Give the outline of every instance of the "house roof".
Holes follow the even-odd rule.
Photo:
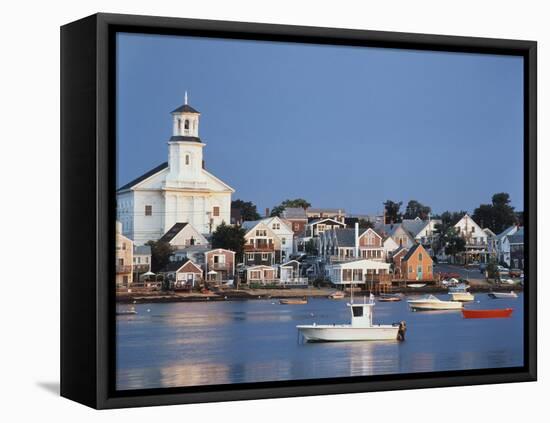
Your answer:
[[[190,261],[190,259],[183,259],[185,260],[172,261],[167,264],[164,268],[160,270],[160,273],[174,272],[178,270]]]
[[[402,261],[407,261],[419,248],[423,248],[421,244],[415,244],[408,252],[403,258]]]
[[[256,220],[254,221],[246,221],[242,222],[241,227],[248,231],[250,230],[260,223],[261,223],[261,220]]]
[[[307,217],[306,210],[300,207],[288,207],[290,208],[285,208],[282,214],[284,218],[289,219],[307,219]]]
[[[119,188],[117,191],[120,191],[132,188],[133,187],[143,181],[165,169],[168,168],[168,162],[165,162],[160,165],[152,169],[131,181]]]
[[[185,104],[173,110],[171,113],[189,113],[200,114],[200,112],[195,109],[187,104]]]
[[[405,247],[401,246],[399,246],[399,247],[395,249],[392,253],[393,256],[395,257],[395,256],[403,251],[408,251]]]
[[[379,224],[375,226],[375,231],[379,233],[381,235],[393,236],[395,233],[399,228],[403,228],[408,235],[410,236],[410,234],[405,229],[402,225],[401,223],[396,223],[392,224]]]
[[[333,230],[334,235],[337,243],[339,247],[355,247],[355,229],[347,228],[349,229],[343,228],[338,228]]]
[[[151,255],[151,248],[149,245],[137,246],[134,245],[133,255]]]
[[[330,221],[335,223],[339,225],[345,226],[345,223],[343,223],[331,218],[319,218],[321,219],[316,219],[309,222],[308,224],[312,226],[320,223],[326,221]]]
[[[308,208],[306,213],[332,213],[344,215],[345,214],[345,210],[344,209],[332,208]]]
[[[523,233],[519,234],[518,233],[508,236],[508,240],[510,244],[523,244],[524,242],[524,237]]]
[[[409,232],[413,237],[416,237],[420,231],[421,232],[428,224],[428,221],[424,221],[420,219],[416,218],[418,219],[403,219],[401,225],[402,223],[403,228]]]
[[[189,224],[186,222],[178,222],[173,225],[158,241],[169,242],[182,230]]]
[[[499,240],[508,235],[516,230],[516,225],[512,225],[497,235],[497,239]]]

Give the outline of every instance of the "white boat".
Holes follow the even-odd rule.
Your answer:
[[[428,295],[423,297],[415,299],[408,300],[408,304],[413,311],[418,310],[461,310],[463,305],[462,302],[456,301],[445,301],[441,300],[433,295]]]
[[[428,284],[424,283],[411,283],[413,284],[409,284],[406,286],[413,288],[421,288],[426,286]]]
[[[494,299],[516,298],[519,296],[513,291],[509,291],[511,292],[492,292],[488,293],[488,296]]]
[[[452,301],[458,301],[465,302],[474,301],[475,298],[474,295],[468,292],[469,286],[465,284],[461,284],[450,288],[448,293]]]
[[[351,324],[331,324],[333,325],[322,324],[300,325],[296,326],[303,339],[307,342],[325,342],[348,341],[366,341],[389,340],[404,340],[406,330],[406,326],[405,322],[389,325],[381,325],[373,324],[373,320],[374,296],[371,295],[369,303],[365,300],[363,304],[348,303],[347,305],[350,309],[351,317]]]

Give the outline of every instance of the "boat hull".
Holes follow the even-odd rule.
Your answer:
[[[468,319],[475,318],[507,318],[511,316],[513,309],[509,308],[504,309],[490,310],[471,310],[463,309],[462,311],[463,317]]]
[[[452,300],[455,301],[459,301],[463,302],[474,301],[475,298],[474,295],[468,292],[450,292],[449,295],[450,295]]]
[[[492,292],[487,294],[490,298],[497,299],[517,298],[518,297],[516,293],[511,293],[505,292],[507,293],[499,292]]]
[[[463,306],[461,302],[455,301],[447,301],[429,302],[413,301],[409,301],[408,303],[411,309],[417,311],[442,310],[460,310]]]
[[[300,333],[307,342],[333,342],[356,341],[370,341],[393,340],[398,340],[399,326],[387,325],[382,325],[362,328],[343,325],[302,325],[297,327]]]

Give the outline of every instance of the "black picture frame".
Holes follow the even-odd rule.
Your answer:
[[[97,409],[345,393],[532,381],[537,377],[536,249],[537,241],[536,155],[537,120],[537,46],[535,41],[525,41],[373,31],[141,16],[110,14],[96,14],[61,27],[61,395]],[[112,384],[115,367],[114,291],[107,283],[114,272],[115,202],[115,116],[114,37],[117,32],[129,32],[323,44],[363,46],[440,51],[488,53],[523,56],[524,60],[524,178],[526,276],[524,330],[525,366],[509,368],[310,380],[302,381],[268,382],[183,388],[149,389],[117,392]]]

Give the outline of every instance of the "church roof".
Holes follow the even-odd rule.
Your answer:
[[[187,104],[185,104],[181,106],[172,111],[171,113],[191,113],[200,114],[200,112],[195,109]]]
[[[132,188],[134,186],[143,181],[168,167],[168,162],[165,162],[160,165],[154,168],[138,177],[119,188],[117,191],[120,191]]]

